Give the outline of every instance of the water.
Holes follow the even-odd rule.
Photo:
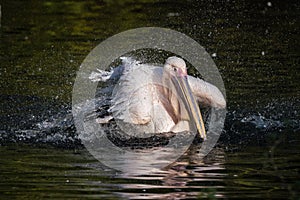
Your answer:
[[[291,198],[297,198],[296,193],[299,187],[299,151],[296,142],[289,142],[289,144],[281,143],[271,147],[253,146],[234,152],[227,152],[222,148],[217,148],[207,157],[203,161],[193,162],[193,155],[185,155],[180,160],[169,167],[151,174],[135,175],[119,173],[105,168],[92,158],[85,149],[64,150],[51,147],[35,147],[31,145],[1,146],[1,198],[26,198],[61,198],[65,199],[72,198],[118,198],[151,199],[198,198],[204,197],[212,199],[221,198],[270,198],[275,197],[280,199]]]
[[[300,141],[299,86],[299,10],[300,6],[297,1],[210,2],[206,1],[110,1],[49,1],[37,2],[9,1],[3,0],[1,4],[0,51],[0,176],[0,199],[78,198],[137,199],[231,198],[260,198],[299,199],[299,168],[300,164],[299,149]],[[223,78],[227,95],[228,111],[224,130],[216,148],[202,160],[196,157],[197,145],[193,145],[182,157],[170,166],[154,172],[145,171],[138,175],[133,172],[123,173],[107,168],[93,158],[83,146],[75,131],[71,110],[72,88],[79,65],[90,51],[103,40],[121,31],[144,26],[156,26],[170,28],[184,33],[196,40],[211,54]]]

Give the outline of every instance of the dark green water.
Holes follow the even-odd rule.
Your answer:
[[[300,108],[299,18],[300,4],[296,1],[172,1],[48,1],[13,1],[1,0],[0,55],[0,199],[38,199],[42,198],[83,199],[87,198],[118,199],[143,199],[226,198],[299,199],[300,177],[299,173],[300,163],[299,147],[300,143]],[[72,87],[80,64],[90,51],[102,41],[109,37],[126,30],[146,26],[152,26],[169,28],[182,32],[199,42],[213,58],[223,78],[227,95],[228,112],[224,131],[217,146],[204,160],[200,161],[193,158],[193,148],[171,166],[158,172],[139,175],[131,175],[106,169],[87,152],[76,136],[72,120],[71,109]]]
[[[225,152],[221,149],[217,148],[207,157],[203,161],[195,163],[191,159],[192,155],[185,155],[171,167],[155,173],[135,176],[119,173],[108,170],[103,170],[102,166],[89,155],[86,150],[64,150],[53,148],[37,148],[30,146],[7,146],[1,147],[1,195],[2,199],[9,199],[13,197],[21,199],[60,198],[66,199],[70,198],[81,199],[87,198],[108,199],[120,199],[124,198],[143,199],[162,199],[207,198],[211,199],[222,198],[276,198],[281,199],[296,198],[299,185],[299,152],[295,152],[296,143],[292,143],[270,147],[252,146],[234,153]]]

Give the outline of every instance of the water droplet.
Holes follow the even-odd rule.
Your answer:
[[[269,32],[269,30],[267,28],[265,31],[265,34],[268,34]]]
[[[168,17],[172,17],[179,16],[181,14],[177,13],[168,13],[167,15]]]
[[[210,56],[214,57],[217,57],[217,53],[214,53]]]
[[[264,50],[263,52],[262,50],[261,55],[264,56],[265,54]]]
[[[271,2],[267,2],[267,4],[270,8],[272,5],[272,3]]]

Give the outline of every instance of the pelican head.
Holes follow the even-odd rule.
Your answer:
[[[169,57],[166,61],[164,66],[164,70],[170,74],[172,76],[182,77],[187,76],[187,73],[186,64],[184,60],[175,56],[171,57]]]
[[[177,94],[179,95],[183,102],[185,106],[188,113],[190,119],[196,127],[201,137],[205,140],[206,138],[206,133],[201,113],[198,105],[193,94],[187,79],[187,73],[186,64],[184,60],[175,56],[171,57],[169,57],[166,61],[164,65],[164,69],[165,77],[166,78],[172,81],[171,82],[175,87]]]

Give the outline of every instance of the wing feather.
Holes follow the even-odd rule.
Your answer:
[[[188,81],[193,93],[198,101],[202,104],[213,107],[220,108],[225,108],[226,106],[226,102],[224,97],[220,90],[215,86],[201,79],[190,76],[188,76]]]

